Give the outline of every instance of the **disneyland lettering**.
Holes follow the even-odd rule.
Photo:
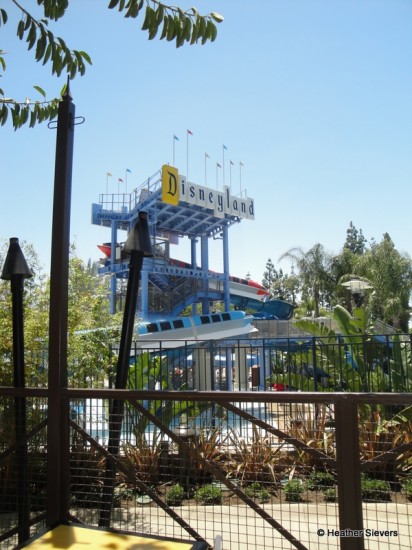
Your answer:
[[[180,177],[180,194],[179,199],[190,204],[195,204],[214,211],[215,217],[224,217],[225,214],[234,215],[241,218],[254,219],[254,200],[250,198],[241,198],[230,194],[230,186],[224,186],[224,191],[218,191],[186,181],[185,177]]]

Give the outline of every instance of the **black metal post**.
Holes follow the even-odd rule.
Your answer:
[[[11,281],[12,305],[14,387],[25,388],[25,381],[23,301],[24,280],[33,276],[28,267],[17,238],[10,238],[10,243],[1,278]],[[27,540],[30,534],[29,523],[30,516],[29,499],[28,470],[27,442],[23,442],[26,435],[26,397],[15,397],[15,434],[17,446],[16,456],[17,468],[17,499],[18,521],[18,540],[20,544]]]
[[[341,550],[364,550],[363,522],[361,484],[359,436],[357,406],[355,400],[349,395],[338,398],[335,403],[335,422],[338,492],[340,530],[346,534],[340,540]]]
[[[139,279],[141,274],[144,256],[151,256],[152,252],[146,212],[139,212],[139,217],[124,246],[124,252],[130,253],[129,276],[126,293],[126,297],[115,383],[115,389],[122,389],[126,387],[129,368],[130,350],[132,341],[137,303]],[[99,527],[109,527],[113,502],[116,467],[113,460],[106,459],[106,466],[100,513],[99,522]],[[114,399],[111,404],[109,415],[109,432],[108,451],[116,457],[119,453],[122,423],[124,412],[124,400]]]
[[[46,522],[49,527],[67,521],[69,509],[69,435],[68,426],[69,408],[67,400],[61,399],[61,390],[67,387],[67,340],[68,318],[68,288],[71,198],[75,109],[68,87],[59,105],[57,128],[54,190],[51,257],[50,290],[49,342],[48,409],[47,448],[48,455],[47,480],[47,499]]]

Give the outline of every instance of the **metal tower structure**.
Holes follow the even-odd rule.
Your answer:
[[[144,259],[141,275],[141,288],[137,316],[146,320],[176,316],[185,306],[202,303],[202,313],[209,313],[210,301],[223,300],[226,310],[230,309],[229,272],[229,228],[243,219],[254,219],[254,202],[252,198],[232,196],[228,186],[219,191],[189,182],[172,166],[166,165],[146,180],[141,186],[126,194],[101,194],[98,204],[92,204],[92,224],[111,228],[111,243],[105,243],[106,258],[98,273],[111,275],[111,313],[115,312],[118,281],[128,276],[128,261],[122,258],[118,232],[123,229],[128,233],[134,225],[140,212],[147,212],[153,245],[154,257]],[[209,238],[222,239],[223,274],[209,271]],[[170,259],[169,244],[177,244],[184,236],[190,240],[191,260],[188,264]],[[200,267],[197,260],[198,243],[200,243]],[[162,311],[156,306],[162,302]]]

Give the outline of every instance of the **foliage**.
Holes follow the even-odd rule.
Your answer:
[[[172,390],[174,389],[168,367],[168,357],[152,356],[149,352],[143,352],[137,356],[129,368],[128,387],[130,389],[142,390],[158,388],[162,390]],[[149,413],[161,420],[164,425],[169,426],[173,419],[182,415],[195,418],[210,405],[189,401],[175,401],[169,400],[165,402],[158,400],[152,400],[141,404],[145,406]],[[133,432],[138,440],[146,437],[145,432],[149,425],[149,421],[148,417],[134,410],[133,406],[128,405],[130,418],[133,424]],[[156,440],[162,436],[159,431],[154,425],[153,430],[153,439]]]
[[[165,502],[170,506],[178,506],[181,504],[184,497],[184,490],[182,486],[178,484],[174,484],[166,490],[165,497]]]
[[[337,332],[312,320],[299,320],[295,322],[297,327],[316,338],[316,364],[328,377],[328,389],[356,391],[394,391],[399,392],[410,391],[412,368],[409,346],[397,335],[393,335],[385,343],[373,338],[371,326],[373,322],[367,310],[363,308],[356,308],[352,316],[344,307],[337,305],[333,311],[333,318],[338,328]],[[301,384],[307,383],[306,379],[302,379]],[[317,389],[323,389],[319,385]]]
[[[362,229],[358,230],[351,221],[346,233],[347,233],[346,240],[344,245],[344,249],[350,251],[354,254],[358,255],[362,255],[365,251],[365,247],[367,241],[363,234]]]
[[[233,450],[233,456],[235,461],[233,475],[245,482],[264,481],[276,481],[275,465],[281,460],[281,446],[274,447],[269,436],[262,436],[257,427],[252,425],[252,436],[246,440],[240,437],[236,432],[232,431],[229,437],[230,445]]]
[[[364,406],[360,411],[359,433],[360,449],[360,456],[363,461],[372,461],[376,459],[381,455],[385,453],[390,453],[391,459],[384,461],[377,460],[373,467],[374,473],[382,473],[393,476],[396,471],[404,475],[409,473],[412,468],[412,451],[407,450],[399,454],[394,451],[399,445],[409,445],[412,441],[412,406],[406,407],[395,414],[391,414],[391,411],[383,408],[374,408]]]
[[[337,492],[335,487],[329,487],[325,489],[324,489],[323,493],[325,501],[328,502],[332,503],[337,501]]]
[[[364,501],[383,502],[388,502],[391,500],[390,491],[390,486],[389,482],[383,480],[377,479],[373,479],[363,476],[361,480],[361,486],[362,498]]]
[[[191,464],[193,468],[197,473],[197,477],[206,479],[210,474],[205,466],[204,461],[216,466],[223,463],[228,457],[227,452],[224,450],[229,437],[228,433],[223,431],[222,426],[223,419],[221,419],[217,426],[204,425],[194,427],[196,431],[196,436],[191,443],[194,450],[191,460]]]
[[[143,481],[146,485],[152,486],[158,483],[160,458],[161,452],[161,444],[157,439],[153,438],[153,442],[147,439],[141,438],[134,444],[125,444],[123,447],[124,457],[124,461],[135,470],[139,480]]]
[[[371,321],[387,324],[403,332],[408,332],[408,323],[410,315],[409,298],[412,288],[412,261],[408,254],[397,251],[388,233],[384,234],[381,242],[376,242],[373,238],[368,242],[363,233],[350,222],[346,235],[346,239],[341,251],[337,254],[328,254],[321,243],[317,243],[306,251],[299,247],[293,248],[283,254],[278,260],[289,259],[292,263],[292,275],[277,272],[270,259],[266,265],[264,284],[267,288],[270,280],[271,293],[275,295],[277,290],[284,294],[297,276],[299,286],[293,285],[294,290],[300,292],[300,302],[294,310],[294,317],[314,316],[319,317],[324,306],[326,314],[333,306],[341,305],[352,314],[353,301],[357,307],[361,305],[367,311]],[[341,284],[352,279],[359,279],[370,283],[372,288],[364,295],[355,296]],[[293,274],[296,267],[297,275]]]
[[[408,500],[412,501],[412,479],[410,478],[408,479],[407,479],[404,485],[404,489],[406,496],[408,499]]]
[[[97,450],[86,445],[80,439],[71,447],[70,466],[70,491],[71,503],[79,507],[88,508],[94,508],[98,506],[104,481],[104,460]]]
[[[207,484],[199,488],[195,493],[195,500],[204,504],[205,505],[220,504],[222,500],[222,490],[219,488],[211,484]]]
[[[27,43],[28,50],[33,50],[35,61],[51,65],[52,75],[60,76],[65,71],[72,80],[77,74],[84,75],[86,71],[86,65],[92,63],[88,54],[81,50],[71,49],[63,38],[54,35],[49,26],[64,17],[69,7],[69,0],[36,0],[41,13],[37,18],[15,0],[10,0],[21,16],[17,26],[17,38]],[[215,12],[202,16],[194,6],[184,12],[180,7],[168,5],[156,0],[109,0],[108,9],[115,9],[126,18],[136,19],[140,16],[143,20],[142,30],[147,31],[149,40],[154,39],[160,30],[159,38],[175,42],[177,48],[186,43],[195,44],[215,41],[217,34],[216,23],[223,22],[223,17]],[[28,122],[31,127],[46,120],[52,120],[57,114],[59,99],[46,100],[46,92],[38,85],[33,88],[41,95],[42,100],[33,102],[29,100],[22,102],[5,97],[4,91],[0,88],[0,125],[4,125],[10,113],[15,130]],[[9,19],[7,10],[0,8],[0,27],[6,25]],[[6,71],[5,52],[0,49],[0,70]]]
[[[287,502],[301,502],[302,498],[302,494],[304,493],[305,489],[304,485],[300,479],[292,479],[283,485],[283,489],[285,496]]]
[[[268,490],[264,488],[261,484],[257,482],[253,482],[245,488],[244,493],[250,498],[258,500],[261,502],[268,502],[270,499],[270,494]]]
[[[296,414],[297,420],[292,419],[291,427],[289,432],[291,436],[303,442],[309,447],[320,450],[327,456],[334,456],[335,448],[335,436],[334,431],[329,431],[325,430],[329,416],[329,411],[326,405],[321,404],[313,406],[303,404]],[[296,452],[301,460],[302,460],[308,465],[312,465],[316,459],[310,453],[297,448]]]
[[[333,487],[336,482],[335,476],[330,472],[323,471],[313,470],[309,476],[306,481],[306,486],[307,490],[314,491],[324,490],[324,489]]]
[[[359,259],[356,265],[357,272],[370,280],[373,287],[373,291],[370,297],[370,307],[374,316],[404,332],[408,332],[409,308],[409,299],[412,288],[412,261],[407,254],[397,251],[389,235],[385,233],[380,243],[372,242],[370,248]]]
[[[330,273],[330,269],[332,257],[319,242],[310,249],[306,251],[298,247],[293,248],[283,254],[279,260],[287,259],[291,260],[297,269],[302,291],[302,299],[308,297],[314,299],[314,316],[319,318],[320,307],[323,303],[328,304],[330,301],[330,296],[335,286]]]
[[[77,257],[72,247],[69,265],[68,341],[68,366],[70,383],[79,387],[90,386],[96,382],[96,372],[100,378],[108,373],[112,365],[112,359],[109,345],[112,339],[118,339],[120,322],[119,316],[111,316],[109,312],[109,304],[106,280],[93,276],[93,269]],[[28,265],[34,272],[34,276],[26,281],[24,287],[24,323],[26,384],[35,386],[47,384],[47,362],[49,323],[49,278],[43,275],[37,256],[32,247],[23,241],[21,246]],[[13,342],[12,323],[11,291],[9,281],[0,280],[0,384],[11,385],[13,372],[11,367]],[[6,243],[2,243],[0,256],[5,256]]]

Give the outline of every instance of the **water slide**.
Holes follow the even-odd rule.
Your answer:
[[[229,276],[230,301],[237,309],[250,312],[255,319],[263,319],[286,320],[290,319],[293,313],[293,305],[287,302],[280,300],[268,300],[268,291],[259,283],[249,279]],[[104,243],[98,246],[99,250],[105,255],[104,262],[110,262],[111,256],[111,243]],[[191,269],[191,264],[180,260],[173,259],[165,260],[163,261],[171,266],[180,267],[186,269]],[[116,262],[122,261],[122,247],[119,243],[116,248]],[[209,282],[209,288],[213,290],[222,282],[211,279]]]

